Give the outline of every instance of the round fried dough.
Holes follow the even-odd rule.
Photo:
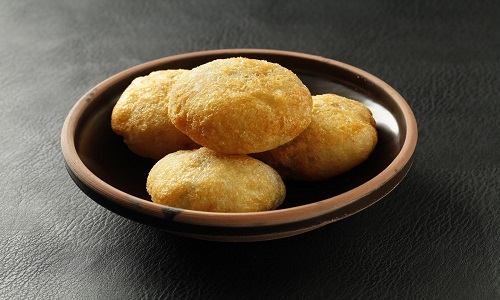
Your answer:
[[[281,178],[275,170],[258,160],[245,155],[225,155],[203,147],[195,150],[184,150],[169,154],[157,162],[150,171],[147,180],[147,190],[151,197],[153,202],[179,208],[213,212],[250,212],[271,210],[277,208],[283,201],[285,197],[285,187]]]
[[[313,95],[313,114],[312,121],[307,129],[291,142],[271,150],[254,156],[275,168],[284,178],[309,181],[323,180],[346,172],[367,159],[375,147],[377,140],[376,124],[369,109],[361,103],[333,94]]]
[[[123,136],[125,142],[131,151],[139,155],[157,160],[169,153],[182,149],[192,149],[198,147],[190,138],[176,128],[170,121],[168,114],[168,93],[172,85],[180,74],[189,71],[179,69],[177,70],[165,70],[153,72],[147,76],[135,78],[132,82],[126,89],[116,104],[112,112],[111,123],[113,131],[117,134]]]
[[[265,151],[274,148],[291,140],[303,131],[310,123],[312,111],[312,98],[308,89],[293,72],[275,63],[247,58],[238,57],[215,60],[197,67],[180,76],[170,92],[169,115],[173,124],[199,144],[217,151],[228,154],[245,154]]]

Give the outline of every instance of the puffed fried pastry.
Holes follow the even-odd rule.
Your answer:
[[[193,149],[199,146],[183,133],[178,130],[170,121],[168,114],[168,104],[169,100],[167,96],[170,90],[172,85],[179,76],[188,70],[176,69],[178,70],[163,70],[153,72],[146,76],[135,78],[123,93],[114,107],[112,112],[111,121],[112,128],[115,133],[122,136],[125,142],[131,151],[141,156],[151,158],[157,160],[169,153],[183,149]]]
[[[308,128],[292,141],[284,145],[263,153],[259,153],[253,156],[268,164],[277,170],[283,178],[308,181],[323,180],[343,173],[351,169],[367,159],[376,146],[377,140],[377,133],[371,111],[362,103],[333,94],[313,95],[313,114],[312,121]]]
[[[245,155],[225,155],[203,147],[195,150],[182,150],[167,155],[155,164],[148,175],[146,188],[153,202],[174,207],[193,210],[215,212],[251,212],[271,210],[277,208],[283,201],[285,197],[285,186],[279,174],[272,168],[260,161]]]
[[[265,151],[290,141],[303,131],[310,124],[312,111],[312,98],[308,89],[294,73],[278,64],[261,60],[238,57],[219,59],[206,63],[180,75],[170,92],[169,115],[173,124],[199,144],[222,153],[231,154],[245,154]]]

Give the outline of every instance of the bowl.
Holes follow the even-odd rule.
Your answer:
[[[78,100],[67,116],[63,125],[61,136],[62,151],[68,173],[81,190],[97,203],[122,216],[179,235],[206,240],[225,241],[258,241],[282,238],[303,233],[342,219],[367,208],[391,192],[405,176],[410,168],[417,140],[417,125],[413,112],[405,100],[395,90],[378,78],[362,70],[344,63],[318,56],[287,51],[256,49],[226,49],[189,53],[166,57],[135,66],[110,77],[94,87]],[[121,138],[112,132],[110,122],[111,111],[121,94],[134,78],[146,75],[155,70],[180,68],[189,69],[218,58],[227,58],[236,56],[267,60],[280,64],[296,73],[313,94],[334,93],[360,101],[370,108],[377,123],[378,143],[369,159],[348,172],[324,181],[314,182],[286,181],[287,196],[282,206],[274,211],[243,213],[216,213],[181,209],[153,203],[146,191],[145,184],[148,173],[155,162],[135,155],[127,147]]]

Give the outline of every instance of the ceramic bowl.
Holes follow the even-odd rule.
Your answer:
[[[378,78],[360,69],[332,59],[300,53],[272,50],[246,49],[232,49],[189,53],[162,58],[130,68],[107,79],[93,88],[78,100],[67,116],[62,129],[61,140],[62,150],[68,172],[76,184],[93,200],[111,211],[135,221],[157,227],[175,234],[201,239],[223,241],[257,241],[281,238],[306,232],[349,216],[368,207],[384,197],[402,180],[410,168],[417,139],[417,124],[413,113],[407,103],[395,90]],[[227,58],[237,56],[260,59],[277,63],[295,72],[313,94],[334,93],[360,101],[370,108],[377,123],[378,141],[376,148],[367,161],[348,172],[325,181],[315,182],[286,181],[287,196],[282,206],[274,211],[248,213],[215,213],[180,209],[152,203],[145,189],[147,175],[154,162],[131,153],[121,138],[113,133],[110,124],[111,111],[121,94],[134,78],[146,75],[155,70],[180,68],[189,69],[218,58]]]

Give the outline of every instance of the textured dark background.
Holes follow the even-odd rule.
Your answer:
[[[500,299],[500,59],[500,1],[451,1],[445,0],[405,1],[268,1],[204,1],[0,0],[0,299],[407,299]],[[97,205],[78,189],[65,170],[60,148],[59,135],[64,118],[76,101],[91,87],[110,76],[134,65],[173,54],[219,48],[265,48],[295,51],[324,56],[359,67],[377,76],[398,90],[414,110],[419,126],[419,138],[414,164],[405,180],[385,199],[359,214],[303,235],[275,241],[248,244],[205,242],[178,237],[122,218]]]

